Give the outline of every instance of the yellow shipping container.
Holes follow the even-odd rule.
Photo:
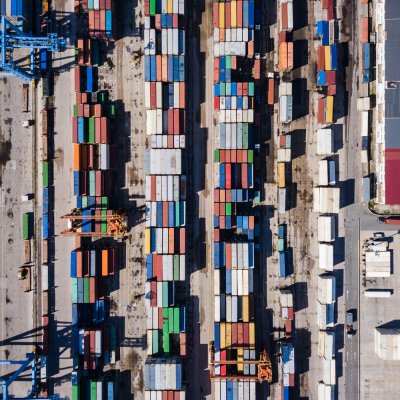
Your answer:
[[[231,28],[236,28],[237,26],[237,2],[238,1],[234,0],[231,3]]]
[[[324,46],[325,58],[325,70],[330,71],[331,69],[331,55],[330,46]]]
[[[231,323],[226,323],[226,336],[225,334],[226,342],[226,347],[229,348],[232,346],[232,327]]]
[[[285,163],[283,162],[278,162],[278,188],[285,188]]]
[[[333,123],[333,117],[334,101],[334,97],[332,96],[327,96],[326,101],[326,123]]]
[[[237,351],[237,361],[243,361],[244,359],[244,349],[242,348],[238,348]],[[237,368],[238,372],[243,372],[244,368],[244,365],[242,364],[237,364]]]
[[[219,3],[219,28],[221,29],[225,29],[225,3]]]
[[[220,325],[220,343],[221,349],[227,348],[226,347],[226,342],[225,338],[226,334],[226,324],[225,322],[221,322]]]
[[[145,231],[145,254],[151,254],[151,235],[151,230],[150,228],[146,228]]]
[[[243,296],[242,299],[242,312],[243,322],[249,322],[249,296]]]
[[[167,7],[167,12],[168,14],[172,14],[173,12],[173,0],[168,0]]]
[[[250,347],[255,347],[255,326],[254,322],[250,322],[252,323],[249,323],[249,343]]]

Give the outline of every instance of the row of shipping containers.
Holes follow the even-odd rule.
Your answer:
[[[186,100],[187,92],[185,78],[185,19],[184,0],[145,0],[144,5],[144,41],[145,75],[144,87],[146,115],[146,133],[148,137],[149,149],[145,154],[146,192],[145,227],[144,237],[146,272],[147,279],[145,291],[147,322],[147,358],[144,370],[145,399],[157,400],[184,399],[185,393],[182,378],[182,364],[181,358],[186,356],[186,309],[185,304],[177,300],[176,293],[186,282],[186,178],[184,174],[184,152],[186,145]]]
[[[119,246],[109,241],[105,245],[102,240],[93,243],[91,236],[98,238],[108,235],[108,221],[114,215],[113,206],[113,174],[112,169],[116,167],[117,149],[113,142],[117,143],[112,134],[112,120],[115,116],[115,107],[109,100],[108,92],[99,90],[98,71],[100,52],[104,46],[100,42],[112,39],[112,0],[82,0],[75,3],[75,12],[80,15],[80,21],[87,19],[89,31],[78,33],[75,52],[76,60],[74,71],[75,102],[71,124],[71,133],[73,168],[73,191],[76,201],[76,208],[80,210],[82,218],[75,230],[78,235],[87,235],[88,239],[76,239],[76,247],[70,254],[70,273],[72,289],[72,350],[74,371],[72,375],[72,400],[83,398],[111,400],[117,398],[113,379],[102,377],[103,365],[116,364],[117,344],[117,335],[116,328],[109,320],[108,297],[109,281],[118,275]]]
[[[338,189],[328,187],[336,185],[336,175],[334,160],[324,159],[319,162],[319,179],[320,189],[316,188],[314,190],[320,193],[318,224],[319,268],[326,271],[318,276],[317,317],[319,332],[318,354],[323,364],[323,375],[318,384],[318,400],[330,400],[334,398],[336,381],[336,365],[334,356],[335,350],[335,313],[336,291],[336,279],[332,273],[334,264],[333,257],[336,226],[335,218],[332,214],[338,212],[338,206],[332,207],[325,207],[323,203],[330,203],[324,198],[331,196],[328,192],[326,197],[324,192],[333,191]],[[324,97],[317,100],[317,124],[324,125],[334,123],[334,106],[339,66],[338,43],[338,22],[335,16],[333,0],[324,0],[323,5],[324,12],[322,20],[317,22],[316,34],[322,39],[317,51],[317,86],[322,87],[324,91]],[[323,141],[330,147],[326,150],[318,150],[316,154],[329,155],[335,152],[331,143],[332,138],[327,138]]]
[[[246,377],[256,375],[256,364],[242,364],[240,361],[256,360],[256,330],[254,294],[256,290],[256,265],[257,243],[259,235],[259,222],[253,206],[258,198],[255,176],[258,153],[255,149],[256,135],[253,124],[259,120],[256,112],[258,100],[257,83],[260,78],[260,62],[255,56],[254,42],[256,26],[257,10],[254,1],[214,1],[213,6],[213,20],[214,32],[213,109],[218,124],[214,131],[214,161],[213,248],[214,331],[213,354],[215,361],[239,361],[235,365],[223,363],[214,365],[214,392],[217,399],[255,398],[256,384],[246,381]],[[238,375],[239,381],[225,381],[224,376]]]

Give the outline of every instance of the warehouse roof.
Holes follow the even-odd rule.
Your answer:
[[[366,251],[365,255],[366,257],[366,277],[389,277],[391,273],[391,252],[389,251],[373,252],[375,251]]]

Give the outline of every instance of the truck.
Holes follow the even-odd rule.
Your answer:
[[[350,338],[355,334],[355,332],[353,326],[353,312],[350,310],[346,312],[346,329],[347,337]]]
[[[377,222],[380,223],[388,224],[393,225],[400,225],[400,216],[395,216],[397,217],[378,217]]]

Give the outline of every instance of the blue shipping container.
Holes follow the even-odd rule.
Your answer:
[[[279,253],[279,277],[281,278],[285,278],[288,274],[288,255],[287,251],[284,251]]]
[[[71,253],[70,270],[70,276],[71,278],[75,278],[77,273],[76,270],[76,260],[77,256],[76,251],[72,251]]]
[[[370,69],[370,43],[365,43],[363,46],[363,69],[366,70]]]
[[[112,11],[110,10],[106,10],[106,27],[105,25],[106,33],[106,37],[111,38],[112,38]]]
[[[179,56],[173,56],[173,80],[174,82],[178,82],[180,80],[179,77]]]
[[[220,268],[220,251],[219,243],[214,243],[214,268],[218,269],[219,268]]]
[[[254,0],[249,0],[248,5],[249,3],[248,14],[248,20],[249,28],[254,28]]]
[[[48,231],[49,223],[49,215],[47,214],[42,214],[42,238],[44,239],[48,239],[48,235],[49,235]]]
[[[323,24],[322,45],[324,46],[328,46],[329,44],[329,23],[328,21],[324,21]]]
[[[151,57],[150,55],[151,61],[151,74],[150,81],[156,82],[155,81],[157,80],[156,65],[156,57],[157,56],[153,55]]]
[[[48,68],[47,61],[47,56],[48,54],[46,50],[45,49],[41,49],[40,52],[40,69],[43,71],[47,71],[47,66]]]
[[[185,80],[185,60],[184,56],[179,56],[179,81],[184,82]]]
[[[169,55],[167,61],[167,78],[169,82],[173,82],[175,80],[174,77],[174,56]]]
[[[338,66],[337,59],[337,48],[336,44],[332,44],[331,46],[330,44],[331,60],[331,69],[333,70],[337,70]]]
[[[48,187],[44,188],[43,189],[43,211],[44,213],[48,213],[49,209],[49,191]]]
[[[151,56],[145,56],[145,81],[147,82],[151,81]]]
[[[318,71],[317,74],[317,85],[320,86],[325,86],[326,84],[326,71]]]
[[[146,255],[146,265],[147,275],[147,279],[151,279],[153,276],[153,269],[152,256],[153,255],[150,254]]]
[[[114,382],[110,381],[109,381],[107,385],[107,400],[114,400]]]
[[[220,325],[219,323],[215,323],[214,326],[214,346],[216,351],[219,351],[220,347]]]
[[[86,92],[93,92],[93,67],[87,67],[86,70]]]

